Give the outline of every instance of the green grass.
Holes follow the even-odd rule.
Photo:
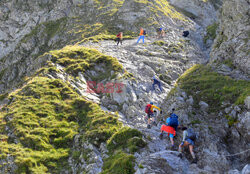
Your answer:
[[[204,43],[206,43],[208,39],[210,39],[214,40],[216,37],[216,32],[219,25],[218,23],[214,23],[214,24],[208,26],[207,29],[207,33],[205,37],[204,38]]]
[[[107,149],[108,147],[110,157],[104,159],[103,174],[114,174],[130,174],[134,173],[134,171],[135,159],[133,155],[125,153],[126,152],[133,153],[146,146],[146,142],[142,139],[142,133],[138,130],[127,127],[120,128],[117,132],[112,135],[107,142]]]
[[[230,59],[228,59],[222,62],[222,63],[233,69],[235,68],[235,66],[232,60]]]
[[[0,142],[1,152],[0,159],[5,159],[7,155],[15,157],[15,162],[18,166],[18,173],[44,173],[49,172],[56,173],[62,170],[63,167],[67,166],[67,159],[70,153],[70,147],[72,147],[73,138],[81,128],[85,133],[83,137],[83,141],[88,141],[93,143],[98,146],[102,142],[107,141],[113,134],[119,130],[122,125],[118,120],[118,117],[105,112],[96,104],[79,97],[77,93],[72,90],[69,85],[59,80],[51,79],[44,77],[35,77],[25,86],[21,89],[10,95],[11,104],[3,111],[0,111],[0,119],[6,121],[6,123],[1,122],[0,126],[2,134],[0,139],[7,139],[7,142],[3,141]],[[14,131],[14,136],[8,137],[5,126]],[[73,156],[76,157],[80,154],[73,152]]]
[[[18,166],[18,173],[39,173],[39,172],[43,173],[49,171],[60,171],[60,167],[64,164],[69,152],[69,147],[72,142],[74,135],[76,135],[79,127],[77,122],[82,120],[83,115],[80,114],[81,108],[74,109],[75,98],[77,98],[77,94],[70,89],[67,84],[65,84],[59,80],[53,80],[42,77],[36,77],[21,89],[10,95],[11,104],[7,106],[8,112],[4,111],[0,112],[4,120],[6,120],[6,125],[12,130],[14,130],[14,136],[7,137],[8,141],[6,142],[0,142],[2,158],[5,158],[7,154],[11,156],[15,157],[15,162]],[[6,131],[2,132],[7,135]]]
[[[18,166],[18,172],[33,172],[31,173],[39,172],[43,173],[49,171],[57,173],[67,160],[74,135],[76,135],[80,126],[86,133],[83,139],[93,142],[99,137],[99,143],[104,142],[114,134],[122,124],[117,121],[117,117],[106,113],[96,104],[87,101],[81,98],[66,84],[59,80],[54,80],[43,77],[36,77],[29,82],[25,87],[10,95],[11,104],[6,107],[11,111],[9,112],[0,112],[1,116],[6,122],[7,126],[13,130],[16,138],[12,137],[6,137],[9,142],[0,142],[1,150],[1,157],[5,158],[7,154],[15,157],[15,162]],[[8,135],[4,130],[4,124],[1,131]],[[18,144],[14,144],[14,139],[18,140]],[[10,119],[12,121],[6,121]]]
[[[138,167],[142,169],[145,167],[141,164],[140,163]]]
[[[250,95],[250,82],[242,80],[235,80],[227,76],[224,76],[212,71],[212,70],[209,66],[199,65],[195,65],[184,73],[178,80],[177,82],[180,88],[184,89],[188,94],[194,97],[195,104],[197,107],[200,100],[204,101],[209,104],[210,111],[216,111],[221,109],[221,103],[227,101],[233,104],[237,105],[244,104],[245,97]]]
[[[107,146],[110,152],[118,149],[123,149],[128,148],[130,152],[134,152],[138,150],[138,149],[143,147],[147,144],[142,139],[142,133],[139,131],[135,129],[132,129],[128,127],[124,127],[121,129],[112,136],[107,142]]]
[[[78,76],[78,72],[85,73],[87,69],[88,70],[94,70],[98,73],[95,77],[90,75],[92,80],[98,82],[104,79],[108,79],[111,75],[111,71],[115,71],[114,77],[118,74],[116,73],[122,72],[123,68],[122,66],[117,59],[110,56],[105,55],[94,49],[79,46],[75,45],[76,46],[67,46],[60,50],[58,50],[50,51],[49,54],[53,56],[52,61],[61,65],[65,68],[66,72],[71,74],[74,76]],[[94,68],[98,65],[99,65],[103,68],[103,72]]]
[[[136,171],[134,169],[135,157],[132,155],[127,154],[121,151],[118,152],[108,158],[104,161],[103,172],[100,174],[132,174]]]
[[[0,71],[0,80],[1,80],[5,73],[6,69],[4,69]]]
[[[155,41],[151,44],[155,45],[162,46],[166,44],[166,42],[161,40],[157,41]]]
[[[120,29],[112,28],[108,25],[103,23],[96,23],[91,25],[87,24],[83,25],[80,30],[75,31],[75,33],[81,33],[81,37],[82,37],[81,41],[78,42],[78,44],[85,42],[91,41],[96,43],[103,40],[115,40],[118,33],[121,32]],[[138,36],[135,33],[131,31],[123,31],[123,40],[132,39]]]
[[[190,124],[194,125],[195,124],[199,124],[203,123],[199,120],[193,120],[193,122],[192,120]]]
[[[6,94],[0,94],[0,101],[4,100],[8,95],[8,93],[4,93]]]
[[[169,85],[171,85],[171,78],[165,74],[160,74],[159,77],[159,79],[165,82]]]
[[[159,12],[160,13],[165,16],[167,16],[171,18],[181,20],[186,21],[185,17],[180,13],[175,10],[175,8],[170,5],[168,1],[162,0],[156,0],[152,2],[153,1],[145,0],[136,0],[134,1],[143,4],[144,4],[149,7],[150,7],[151,12],[152,12],[157,16],[159,16]]]
[[[71,75],[77,76],[78,72],[84,73],[88,70],[93,69],[97,65],[103,65],[105,73],[100,72],[105,75],[98,77],[101,80],[108,78],[112,69],[116,74],[124,70],[117,59],[102,54],[96,50],[77,46],[68,46],[60,50],[54,50],[49,53],[52,57],[52,61],[48,61],[46,65],[35,73],[35,77],[26,79],[26,85],[9,95],[8,97],[10,101],[6,108],[0,111],[0,137],[2,141],[0,141],[0,159],[5,159],[9,156],[13,157],[15,163],[18,167],[16,173],[59,173],[69,167],[67,161],[70,155],[77,161],[81,153],[72,149],[73,140],[74,136],[80,132],[84,132],[80,137],[81,144],[87,141],[98,147],[102,142],[109,142],[110,152],[110,158],[104,160],[105,164],[104,173],[119,171],[125,173],[133,171],[134,161],[133,154],[127,154],[127,149],[132,153],[146,145],[142,139],[142,135],[139,131],[128,128],[122,128],[122,123],[118,121],[118,114],[114,115],[103,111],[99,105],[81,98],[72,88],[69,84],[60,80],[47,78],[47,74],[58,72],[53,63],[57,63],[64,66],[66,71]],[[83,159],[88,160],[87,150],[83,152]],[[124,147],[123,134],[128,139]],[[111,145],[113,141],[117,141],[117,146]],[[9,137],[9,131],[13,131],[13,135]],[[118,169],[115,168],[118,166],[123,166]],[[122,150],[118,153],[117,154],[117,150]],[[133,74],[128,74],[129,77]]]
[[[238,123],[238,119],[236,118],[234,118],[228,115],[225,116],[228,121],[228,124],[230,127],[237,123]]]
[[[223,32],[220,32],[217,40],[215,44],[214,43],[214,48],[219,48],[222,43],[228,40],[228,37],[226,35],[225,36]]]

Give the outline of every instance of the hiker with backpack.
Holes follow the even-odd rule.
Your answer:
[[[176,132],[179,125],[178,116],[173,112],[175,112],[175,108],[173,108],[171,114],[170,112],[170,117],[168,117],[166,121],[167,125],[173,127],[175,130]]]
[[[181,129],[183,132],[183,137],[182,142],[179,146],[179,150],[177,150],[181,153],[178,156],[182,158],[182,147],[184,147],[188,146],[189,148],[190,153],[193,159],[192,163],[197,163],[197,158],[196,158],[194,153],[193,151],[194,145],[196,138],[197,137],[195,132],[194,132],[192,128],[182,127]]]
[[[156,125],[155,119],[154,108],[158,110],[162,113],[161,109],[158,107],[154,105],[153,106],[153,102],[150,102],[150,104],[147,104],[145,108],[145,113],[147,113],[147,128],[150,129],[151,127],[151,119],[152,117],[153,124]]]
[[[123,33],[124,32],[120,32],[116,35],[117,39],[116,37],[117,43],[117,47],[119,44],[119,42],[122,46]]]
[[[160,139],[164,138],[163,137],[163,132],[167,132],[171,142],[171,149],[174,150],[174,137],[176,134],[177,129],[179,125],[178,118],[179,117],[175,114],[174,113],[175,109],[173,107],[172,112],[168,118],[166,120],[166,124],[168,125],[162,125],[161,130]]]
[[[165,33],[166,32],[162,29],[164,28],[157,28],[157,38],[159,39],[164,37]]]
[[[140,34],[138,35],[140,35],[137,41],[137,45],[141,39],[142,39],[142,40],[144,44],[145,34],[146,36],[146,31],[142,28],[140,28]]]
[[[161,86],[162,85],[160,81],[161,80],[158,80],[154,75],[152,79],[153,85],[152,86],[154,92],[155,90],[155,85],[159,85],[158,86],[162,93],[163,90]]]

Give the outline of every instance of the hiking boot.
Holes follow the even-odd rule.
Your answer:
[[[153,125],[156,126],[157,126],[157,124],[154,120]]]
[[[162,141],[163,138],[163,134],[161,133],[159,137]]]
[[[172,152],[174,149],[175,151],[175,146],[173,144],[171,147]]]
[[[197,162],[197,158],[196,158],[194,159],[193,159],[191,163],[192,163],[196,164]]]
[[[151,129],[151,125],[148,124],[147,127],[149,129]]]
[[[183,157],[181,152],[178,156],[180,158],[182,158]]]

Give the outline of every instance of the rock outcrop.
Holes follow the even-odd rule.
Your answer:
[[[232,74],[237,74],[234,78],[240,78],[240,72],[237,71],[237,69],[244,73],[249,80],[250,65],[249,52],[249,31],[250,27],[249,14],[249,0],[225,0],[221,9],[219,30],[218,30],[214,45],[213,44],[213,49],[211,53],[211,57],[210,62],[214,62],[214,64],[219,62],[227,65],[231,68],[233,68]]]

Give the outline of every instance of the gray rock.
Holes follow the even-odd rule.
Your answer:
[[[202,111],[207,111],[209,107],[209,105],[203,101],[201,101],[200,100],[199,105]]]
[[[186,100],[187,104],[192,106],[194,102],[192,95],[191,97],[190,95],[188,100]]]
[[[250,96],[247,96],[244,102],[245,102],[245,105],[249,111],[250,109]]]
[[[218,72],[224,75],[230,75],[232,70],[231,68],[224,64],[222,64],[221,67],[220,67]]]
[[[179,97],[181,96],[177,97],[176,98],[177,102],[182,103],[184,103],[185,102],[183,97]]]
[[[241,110],[242,109],[238,106],[235,106],[234,109],[235,111],[240,112]]]
[[[213,49],[212,49],[210,62],[214,62],[214,60],[217,60],[216,65],[219,61],[223,63],[226,60],[230,61],[235,66],[243,72],[249,80],[250,66],[249,68],[250,61],[247,50],[249,49],[249,41],[244,42],[244,40],[248,39],[247,31],[249,30],[249,26],[246,22],[249,18],[247,14],[249,10],[249,0],[225,0],[221,9],[220,24],[219,31],[214,43]],[[219,68],[223,72],[232,76],[236,78],[241,78],[241,76],[233,71],[230,72],[229,68],[224,66]],[[237,76],[234,75],[237,74]]]
[[[236,169],[228,171],[228,174],[240,174],[240,172]]]
[[[250,174],[250,164],[247,164],[243,169],[241,173],[242,174]]]
[[[234,118],[238,117],[237,116],[237,112],[234,110],[233,109],[229,115],[233,117]]]
[[[229,108],[225,108],[225,112],[228,114],[232,109],[232,107],[227,107]]]

